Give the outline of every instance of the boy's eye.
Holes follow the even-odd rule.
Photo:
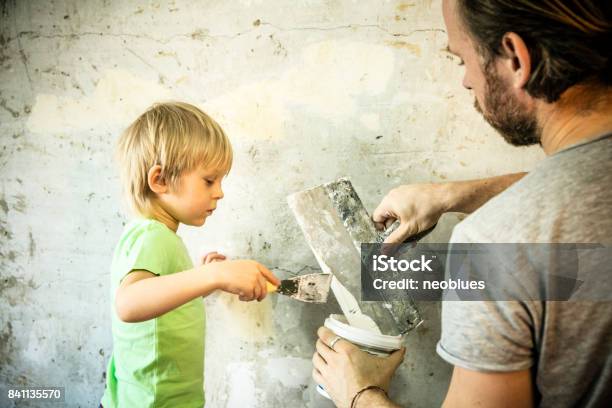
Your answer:
[[[214,180],[205,179],[205,180],[208,185],[212,185],[214,184]]]

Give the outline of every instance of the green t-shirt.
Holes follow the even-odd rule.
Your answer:
[[[106,382],[107,386],[101,402],[105,408],[160,407],[185,408],[200,407],[204,406],[204,354],[205,316],[203,300],[199,297],[157,318],[137,323],[125,323],[117,317],[115,309],[115,293],[122,279],[132,270],[145,270],[161,276],[192,269],[193,264],[180,237],[160,222],[147,219],[136,219],[127,224],[115,250],[111,270],[111,303],[113,350],[107,369]]]

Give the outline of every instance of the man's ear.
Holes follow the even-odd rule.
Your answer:
[[[156,165],[151,167],[147,175],[147,179],[148,185],[151,190],[152,191],[157,194],[162,194],[168,192],[168,186],[166,182],[161,175],[161,165]]]
[[[531,61],[528,49],[522,38],[517,34],[513,32],[507,32],[501,39],[503,54],[507,59],[505,62],[510,73],[511,81],[514,88],[521,89],[525,87],[531,75]]]

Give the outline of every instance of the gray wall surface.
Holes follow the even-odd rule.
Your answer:
[[[220,121],[235,147],[235,165],[224,184],[226,196],[203,228],[181,227],[179,231],[195,260],[202,253],[213,249],[232,257],[254,258],[269,266],[280,278],[319,270],[285,201],[288,194],[347,175],[371,212],[389,189],[402,183],[446,181],[481,177],[530,169],[543,156],[538,148],[511,148],[474,112],[472,95],[461,87],[462,69],[443,49],[447,46],[440,1],[314,1],[247,0],[235,1],[15,1],[2,2],[0,29],[0,377],[1,407],[13,407],[4,390],[12,386],[65,386],[67,407],[95,407],[103,392],[106,364],[112,349],[110,328],[109,271],[112,250],[128,217],[120,198],[118,173],[112,159],[113,145],[122,129],[154,101],[174,99],[195,103]],[[310,376],[316,329],[330,313],[340,311],[334,299],[327,305],[307,305],[274,295],[259,303],[243,303],[221,292],[207,298],[206,392],[209,407],[322,407],[330,405],[316,393]],[[392,386],[392,395],[406,407],[438,406],[445,394],[451,369],[434,352],[439,333],[439,304],[421,304],[426,323],[407,337],[408,354]],[[447,214],[428,241],[446,242],[459,215]]]

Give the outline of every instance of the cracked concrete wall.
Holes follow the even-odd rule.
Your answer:
[[[235,147],[235,166],[225,183],[226,197],[203,229],[180,228],[193,257],[206,250],[217,250],[231,257],[252,257],[270,266],[281,277],[318,270],[284,199],[290,193],[348,175],[370,212],[389,188],[402,183],[464,179],[529,169],[542,156],[538,149],[517,149],[506,145],[473,110],[471,96],[461,86],[462,67],[442,51],[447,41],[439,1],[277,1],[72,1],[2,1],[0,32],[0,274],[0,406],[12,407],[3,390],[10,386],[65,386],[67,406],[95,406],[103,391],[105,366],[111,349],[108,291],[110,255],[126,219],[120,200],[116,169],[112,162],[112,146],[122,128],[154,100],[183,99],[202,106],[224,126]],[[272,295],[260,304],[243,304],[222,293],[207,298],[206,384],[209,407],[322,407],[327,403],[316,394],[310,376],[315,330],[330,312],[338,312],[337,304],[305,305]],[[408,338],[408,353],[391,390],[398,402],[415,407],[436,406],[444,396],[451,369],[435,355],[434,346],[439,334],[439,307],[435,304],[421,304],[426,323]],[[448,214],[429,240],[444,243],[458,217]]]

